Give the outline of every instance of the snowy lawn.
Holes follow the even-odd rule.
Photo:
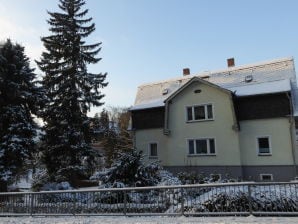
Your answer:
[[[252,223],[265,224],[275,224],[279,223],[292,224],[298,224],[298,217],[256,217],[252,216],[246,217],[155,217],[116,217],[115,216],[109,217],[104,216],[88,217],[79,217],[81,216],[76,217],[70,216],[72,217],[0,217],[0,224],[95,224],[99,223],[110,224],[114,223],[127,224],[170,224],[192,224],[196,223],[211,224],[236,224],[243,223],[248,224]]]

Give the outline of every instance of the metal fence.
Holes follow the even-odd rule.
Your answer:
[[[0,216],[19,215],[182,215],[189,216],[198,215],[202,216],[221,215],[247,215],[251,214],[256,215],[298,215],[298,182],[282,183],[234,183],[172,186],[109,189],[87,190],[55,191],[47,192],[28,192],[0,193]]]

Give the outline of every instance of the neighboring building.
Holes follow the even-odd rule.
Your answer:
[[[132,116],[132,127],[135,137],[135,147],[146,153],[148,161],[159,159],[165,168],[175,173],[183,171],[195,171],[207,174],[219,174],[224,178],[226,174],[233,178],[239,178],[244,180],[265,181],[271,180],[276,181],[286,181],[294,179],[297,175],[298,151],[296,145],[295,119],[298,114],[298,92],[293,58],[286,58],[256,64],[234,67],[234,59],[228,59],[228,68],[224,70],[204,73],[195,75],[190,75],[189,69],[184,69],[184,76],[174,79],[146,84],[139,86],[134,106],[131,108]]]

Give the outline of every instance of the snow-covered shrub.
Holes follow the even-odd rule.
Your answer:
[[[237,192],[230,194],[231,193],[222,192],[221,193],[215,194],[208,200],[202,203],[197,209],[197,211],[206,212],[242,212],[249,211],[248,195],[246,193],[242,192]]]
[[[68,182],[70,183],[72,187],[78,187],[78,182],[83,179],[87,179],[86,174],[84,166],[70,166],[68,167],[67,167],[59,169],[55,175],[55,178],[56,182]]]
[[[105,170],[97,173],[90,178],[92,179],[96,179],[101,181],[107,187],[116,187],[114,183],[121,183],[125,186],[130,186],[134,187],[135,186],[139,187],[144,186],[153,186],[158,184],[161,178],[160,177],[159,172],[161,168],[157,162],[146,164],[143,161],[143,157],[142,152],[137,152],[135,149],[130,152],[124,153],[120,153],[117,159],[112,164],[111,168]]]
[[[47,172],[45,171],[47,170],[39,169],[41,170],[37,170],[35,174],[33,174],[32,179],[32,185],[31,187],[33,191],[40,191],[44,185],[50,182],[49,180],[49,176]]]
[[[200,173],[192,171],[190,172],[179,172],[177,175],[178,179],[180,180],[183,185],[186,184],[200,184],[215,183],[219,182],[223,183],[232,182],[236,182],[236,180],[230,178],[229,174],[226,174],[225,177],[221,178],[220,174],[216,173],[208,175],[203,174],[205,173]]]
[[[158,186],[162,186],[177,185],[181,185],[182,183],[180,179],[179,181],[179,178],[175,176],[170,172],[166,170],[160,170],[159,174],[160,178],[160,183],[159,181]]]
[[[210,189],[204,193],[199,195],[194,195],[191,197],[191,201],[196,202],[191,205],[185,207],[186,212],[249,212],[249,202],[248,187],[228,187],[223,187]],[[298,212],[298,198],[296,192],[292,191],[290,187],[282,187],[284,188],[265,186],[256,186],[251,188],[251,198],[250,196],[252,210],[262,212],[270,211],[281,212]]]
[[[64,190],[69,190],[73,189],[68,182],[62,182],[58,183],[54,182],[49,182],[51,183],[46,183],[46,184],[42,186],[41,191],[49,191]]]
[[[182,184],[203,184],[208,183],[209,179],[209,178],[204,175],[203,173],[191,172],[179,172],[177,175]]]
[[[73,189],[70,184],[69,182],[61,180],[60,182],[51,182],[48,173],[45,171],[47,170],[38,170],[33,176],[32,186],[32,190],[37,191],[43,191],[62,190],[68,190]]]

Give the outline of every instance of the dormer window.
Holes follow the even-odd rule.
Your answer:
[[[187,122],[200,121],[209,120],[213,120],[213,105],[211,104],[205,104],[203,105],[198,105],[190,106],[186,107],[186,118]]]
[[[162,95],[164,95],[168,94],[169,91],[166,87],[164,90],[163,88]]]
[[[247,83],[252,81],[253,80],[253,76],[252,75],[249,75],[245,76],[245,82]]]

